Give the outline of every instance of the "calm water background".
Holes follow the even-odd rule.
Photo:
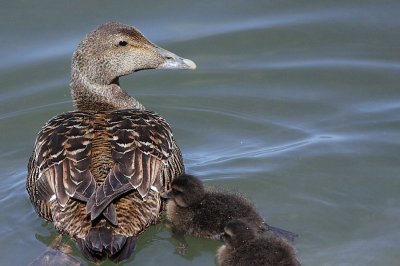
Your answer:
[[[26,164],[32,150],[36,134],[43,124],[54,115],[72,109],[68,86],[71,54],[85,34],[105,21],[115,20],[137,26],[151,40],[163,47],[195,61],[199,68],[195,71],[146,71],[121,79],[122,86],[150,109],[159,113],[169,121],[184,155],[187,171],[200,176],[206,183],[241,191],[248,195],[271,224],[297,232],[300,236],[295,243],[302,265],[399,265],[400,257],[400,33],[400,1],[316,1],[312,0],[272,1],[119,1],[112,4],[108,1],[50,1],[2,1],[0,11],[0,150],[0,265],[27,265],[42,252],[56,235],[53,228],[35,215],[25,191]],[[215,265],[215,252],[221,243],[187,236],[188,248],[185,255],[179,255],[176,250],[177,243],[166,226],[157,224],[141,236],[135,254],[125,265]],[[74,255],[87,264],[74,246]]]

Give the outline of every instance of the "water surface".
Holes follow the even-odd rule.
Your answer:
[[[0,58],[0,170],[0,265],[27,265],[43,252],[56,235],[53,227],[36,216],[25,191],[26,166],[38,131],[51,116],[73,109],[68,89],[71,53],[86,33],[105,21],[116,20],[137,26],[151,40],[163,47],[195,61],[199,68],[195,71],[146,71],[121,79],[122,86],[148,108],[157,112],[167,119],[182,150],[188,172],[198,175],[209,185],[216,185],[243,192],[252,200],[269,223],[298,233],[300,237],[295,242],[302,265],[397,265],[400,260],[400,141],[400,49],[400,3],[396,1],[202,1],[193,2],[177,0],[160,3],[156,1],[119,1],[115,3],[91,0],[86,2],[18,1],[3,3],[0,12]],[[170,229],[161,224],[150,228],[140,238],[134,256],[123,265],[215,265],[215,252],[221,242],[186,236],[188,248],[183,256],[176,251],[178,243],[172,236]],[[89,265],[74,246],[74,255],[85,265]],[[113,265],[108,261],[103,265]]]

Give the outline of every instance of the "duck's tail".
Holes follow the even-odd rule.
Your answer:
[[[136,236],[132,236],[114,235],[111,229],[101,227],[99,228],[91,228],[87,236],[83,239],[78,238],[77,243],[80,249],[84,255],[88,259],[95,262],[99,262],[103,260],[107,255],[111,260],[115,262],[119,262],[128,259],[132,253],[135,247],[136,243]]]

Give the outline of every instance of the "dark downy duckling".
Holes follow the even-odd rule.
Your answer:
[[[197,67],[191,60],[185,59],[159,47],[148,40],[135,27],[113,22],[102,25],[87,35],[75,51],[72,60],[72,72],[70,85],[75,111],[63,113],[49,120],[38,133],[34,150],[29,162],[26,186],[31,201],[38,215],[51,222],[60,233],[68,234],[74,239],[85,256],[91,261],[98,262],[108,257],[116,262],[129,258],[135,246],[137,236],[152,224],[158,221],[162,208],[161,193],[169,188],[173,178],[184,173],[184,166],[180,150],[175,141],[168,123],[159,115],[146,109],[143,105],[124,91],[119,84],[119,77],[147,69],[193,69]]]
[[[171,186],[171,190],[163,194],[163,197],[169,198],[166,208],[168,220],[172,222],[176,229],[187,232],[196,236],[214,239],[218,239],[223,232],[225,226],[231,219],[245,218],[250,221],[258,227],[260,231],[270,231],[291,240],[297,235],[287,231],[267,225],[249,200],[239,194],[215,190],[217,189],[206,189],[198,178],[191,175],[182,175],[173,180]]]
[[[299,262],[296,258],[294,250],[290,243],[283,239],[271,234],[259,234],[258,229],[246,220],[240,219],[229,221],[224,229],[224,233],[221,237],[224,241],[224,245],[220,247],[217,253],[217,258],[219,265],[224,266],[300,266]]]

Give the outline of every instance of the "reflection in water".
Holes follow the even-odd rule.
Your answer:
[[[56,265],[73,266],[79,266],[81,265],[80,261],[75,258],[71,255],[72,249],[69,244],[63,243],[62,235],[58,235],[55,239],[53,239],[47,250],[43,253],[30,264],[30,266],[52,266]],[[42,238],[39,234],[35,236],[39,239]]]

